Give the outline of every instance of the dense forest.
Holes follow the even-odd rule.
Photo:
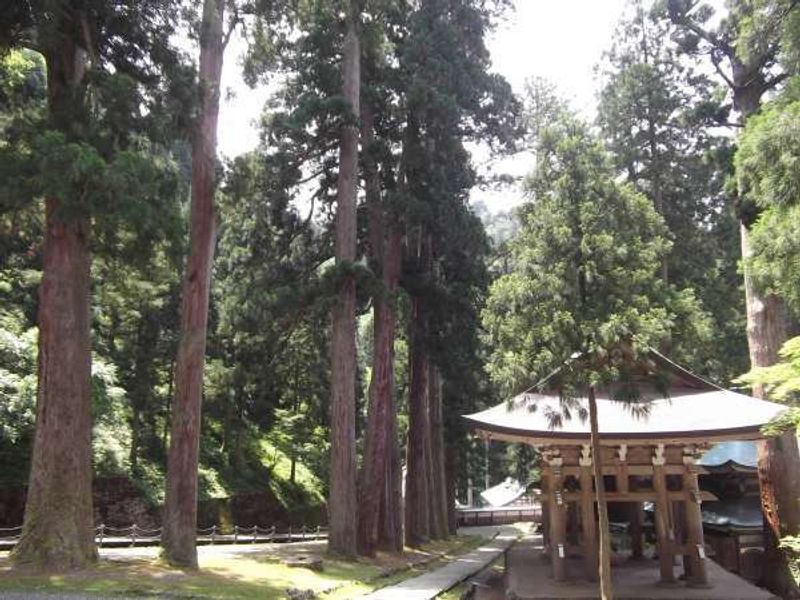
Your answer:
[[[20,561],[67,567],[93,560],[91,480],[125,476],[153,505],[164,505],[166,552],[175,563],[192,565],[197,501],[266,489],[290,512],[301,507],[326,507],[331,548],[346,555],[417,544],[452,532],[454,500],[466,501],[467,487],[536,477],[531,448],[484,444],[471,438],[459,418],[529,387],[578,350],[604,349],[626,338],[654,347],[719,385],[744,387],[789,405],[797,401],[800,238],[800,11],[794,0],[730,0],[720,13],[695,0],[631,0],[596,69],[600,85],[594,118],[576,111],[553,83],[537,77],[535,56],[526,90],[514,90],[493,68],[486,41],[500,19],[514,15],[509,0],[205,0],[202,7],[173,0],[12,2],[0,20],[0,487],[28,489],[26,531],[15,555]],[[266,91],[256,150],[220,160],[216,143],[222,69],[240,70],[249,85]],[[475,168],[475,153],[527,162],[529,175],[521,180]],[[779,502],[783,516],[772,523],[774,561],[786,563],[776,540],[799,533],[800,511]],[[483,195],[488,188],[525,199],[509,213],[494,211]],[[762,451],[764,470],[783,451],[770,442]],[[242,57],[225,50],[232,35],[245,42]],[[65,502],[57,516],[44,515],[55,494]]]

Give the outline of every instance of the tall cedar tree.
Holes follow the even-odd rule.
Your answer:
[[[768,3],[739,0],[730,4],[728,16],[715,31],[704,26],[703,17],[709,18],[708,10],[693,15],[694,2],[687,0],[671,0],[668,4],[669,16],[683,34],[683,46],[693,52],[702,51],[708,53],[717,72],[730,90],[741,127],[759,111],[764,95],[782,84],[790,73],[780,68],[779,58],[784,40],[781,35],[785,22],[800,10],[795,2],[777,3],[772,11],[760,12]],[[788,531],[795,534],[800,527],[799,490],[793,488],[797,479],[785,476],[786,469],[800,469],[800,456],[794,433],[789,433],[777,438],[758,442],[758,460],[762,505],[766,527],[766,583],[771,590],[786,596],[796,597],[800,594],[790,572],[785,554],[780,550],[781,521],[786,521]],[[750,273],[752,253],[750,240],[751,228],[759,216],[759,207],[740,192],[737,207],[739,213],[747,316],[747,332],[751,367],[767,367],[777,363],[780,349],[787,338],[787,316],[784,301],[774,293],[760,289]],[[795,498],[793,509],[780,514],[777,498]],[[759,397],[764,397],[765,391],[762,385],[756,383],[752,392]]]
[[[429,376],[431,367],[429,354],[428,321],[428,300],[421,292],[411,296],[409,355],[410,381],[409,385],[408,428],[406,463],[405,508],[405,537],[407,546],[418,546],[428,541],[431,536],[429,473],[430,462],[430,441]],[[421,226],[408,238],[409,262],[413,261],[415,275],[419,278],[428,278],[432,268],[432,238],[425,228]]]
[[[712,319],[710,344],[691,349],[688,354],[673,357],[693,366],[695,370],[720,381],[728,381],[746,369],[747,359],[744,298],[739,296],[740,276],[738,270],[740,248],[732,239],[738,227],[733,210],[726,206],[724,190],[732,149],[728,137],[718,135],[719,121],[726,119],[728,110],[719,102],[717,86],[710,75],[704,75],[683,55],[670,35],[674,27],[658,10],[647,10],[640,0],[635,0],[618,24],[610,50],[605,55],[602,72],[604,84],[599,97],[598,121],[616,167],[638,191],[649,197],[665,220],[675,244],[662,265],[663,278],[681,288],[692,288]],[[729,349],[723,356],[717,351],[721,346]],[[718,257],[714,262],[705,259],[709,254]]]
[[[742,127],[749,117],[759,111],[763,95],[779,85],[787,78],[787,72],[772,73],[777,63],[781,40],[772,29],[777,25],[773,23],[766,24],[762,33],[763,39],[757,46],[746,51],[741,36],[744,25],[752,16],[753,4],[745,0],[738,0],[731,5],[729,14],[716,31],[705,28],[701,19],[691,14],[695,3],[687,0],[670,0],[669,5],[669,16],[685,36],[682,45],[696,52],[700,49],[708,53],[716,70],[730,90],[733,98],[733,107],[739,112],[739,123]],[[787,317],[783,301],[774,294],[764,292],[756,287],[746,268],[744,274],[747,309],[747,330],[751,366],[768,366],[776,362],[780,348],[787,338]],[[740,198],[738,207],[743,258],[748,258],[751,253],[749,241],[750,228],[758,216],[758,210],[751,200]],[[758,397],[763,397],[763,389],[757,386],[753,391]],[[709,15],[701,10],[700,17]],[[780,13],[775,18],[784,18]]]
[[[14,564],[57,570],[84,567],[95,559],[92,495],[90,300],[92,244],[102,244],[106,235],[120,227],[126,218],[136,221],[144,211],[143,202],[153,201],[147,182],[133,174],[151,162],[143,140],[152,132],[153,102],[160,94],[142,95],[143,86],[155,92],[161,80],[156,73],[168,75],[177,57],[168,42],[173,29],[174,8],[169,1],[138,2],[56,2],[14,3],[0,17],[0,49],[26,47],[44,56],[47,82],[46,120],[34,127],[31,140],[12,139],[2,150],[20,150],[18,169],[11,169],[11,177],[20,181],[11,203],[44,198],[45,216],[42,274],[39,297],[39,355],[36,429],[22,538],[11,556]],[[93,225],[102,233],[93,240]]]
[[[352,270],[355,264],[357,247],[356,230],[356,218],[358,171],[358,147],[359,135],[357,123],[360,113],[360,47],[358,24],[360,17],[359,0],[351,0],[346,11],[346,29],[342,61],[342,94],[347,104],[347,113],[341,126],[335,233],[335,257],[338,270],[338,297],[332,313],[331,378],[331,452],[328,547],[331,551],[347,556],[356,556],[357,550],[356,442],[355,437],[356,315],[356,282]]]
[[[371,379],[368,391],[368,405],[362,468],[359,477],[359,553],[372,555],[377,547],[399,553],[403,548],[402,473],[398,433],[394,345],[398,320],[397,301],[402,263],[403,236],[398,199],[398,179],[402,178],[395,152],[398,142],[391,101],[393,85],[397,83],[396,75],[390,66],[396,46],[389,41],[390,22],[405,28],[407,17],[396,2],[369,5],[374,18],[364,25],[362,53],[362,163],[368,226],[367,244],[370,268],[378,280],[372,295],[373,313],[373,357]]]
[[[522,232],[512,245],[515,269],[493,283],[483,322],[494,348],[489,365],[493,378],[511,392],[542,380],[558,368],[558,380],[546,382],[563,390],[565,415],[553,415],[554,428],[570,413],[590,417],[600,531],[599,569],[602,598],[611,598],[609,533],[601,470],[594,386],[612,383],[620,372],[601,359],[629,339],[655,346],[667,338],[675,315],[664,303],[670,296],[660,274],[661,259],[669,249],[666,226],[647,198],[616,182],[609,158],[586,126],[568,115],[543,131],[537,151],[537,169],[528,186],[535,201],[522,208]],[[584,395],[588,398],[588,412],[573,400]],[[572,353],[579,352],[583,358],[576,360]]]
[[[800,104],[796,99],[797,91],[791,86],[776,99],[768,103],[760,113],[750,118],[739,140],[739,148],[736,155],[736,167],[742,192],[757,203],[762,212],[752,229],[754,259],[747,265],[757,283],[777,290],[795,312],[800,308],[796,272],[797,260],[786,259],[798,255],[797,214],[800,206],[795,165],[800,153],[800,135],[797,129]],[[798,462],[792,458],[797,456],[797,442],[795,431],[789,431],[780,437],[769,451],[760,457],[759,472],[762,483],[762,504],[767,527],[773,540],[800,534],[800,487]],[[755,386],[769,384],[765,389],[770,398],[786,402],[789,398],[782,392],[780,372],[785,378],[791,371],[793,345],[791,339],[781,350],[784,360],[769,368],[754,368],[748,382]],[[782,565],[767,576],[770,587],[784,597],[795,597],[800,593],[793,578]],[[783,548],[785,564],[797,558],[789,555],[788,548]],[[776,381],[770,381],[770,374],[777,374]],[[779,557],[768,554],[773,561]]]
[[[54,569],[82,567],[95,559],[91,481],[91,412],[90,381],[91,373],[89,301],[90,285],[90,247],[91,227],[89,213],[65,216],[60,197],[51,196],[45,199],[45,224],[44,257],[39,310],[39,391],[37,401],[37,422],[23,535],[13,554],[15,564],[28,563]],[[78,15],[59,11],[54,15],[31,15],[35,18],[55,17],[56,39],[48,39],[50,47],[43,48],[47,69],[48,107],[54,128],[68,132],[81,108],[78,104],[89,66],[89,51],[94,48],[78,37],[70,18]]]
[[[198,465],[203,384],[211,274],[216,236],[216,213],[215,208],[217,127],[224,46],[223,31],[225,0],[204,0],[200,35],[200,110],[192,137],[192,171],[189,254],[185,269],[181,307],[181,331],[175,371],[175,392],[172,407],[162,542],[164,556],[170,564],[194,568],[198,567],[196,545]]]
[[[474,179],[460,141],[469,138],[497,139],[509,132],[514,101],[507,84],[501,78],[488,74],[489,58],[482,37],[492,13],[504,1],[485,3],[463,0],[450,3],[431,0],[411,11],[403,2],[369,3],[370,19],[360,26],[365,50],[365,84],[361,100],[373,104],[377,157],[387,224],[399,217],[401,224],[393,240],[416,236],[421,224],[440,235],[448,232],[447,221],[453,214],[429,212],[425,205],[436,206],[434,199],[445,195],[443,183],[451,183],[457,194],[447,190],[448,202],[463,203]],[[332,86],[337,77],[337,3],[323,3],[317,12],[296,15],[307,33],[291,44],[280,32],[262,28],[263,36],[277,41],[272,45],[254,44],[247,62],[251,77],[261,77],[269,60],[278,60],[299,76],[290,79],[283,95],[290,110],[280,139],[298,145],[294,166],[306,165],[311,179],[319,177],[319,188],[314,198],[329,199],[331,184],[337,181],[331,149],[336,147],[341,97]],[[388,434],[389,467],[383,474],[387,491],[381,503],[378,530],[379,544],[399,549],[399,523],[393,520],[398,502],[399,460],[393,434]],[[408,123],[423,118],[427,110],[434,116],[441,109],[445,114],[428,133],[431,144],[407,143]],[[447,155],[446,166],[436,172],[436,195],[424,191],[434,180],[412,163],[436,162],[437,156],[424,151],[426,147],[460,150]],[[458,77],[441,77],[442,66],[463,73]],[[435,24],[438,35],[448,43],[435,42],[437,36],[425,34]],[[330,52],[332,61],[318,61],[319,51]],[[370,243],[370,263],[375,266],[374,250],[378,243]],[[403,274],[404,288],[417,289],[415,285]],[[458,396],[475,397],[462,385]],[[453,303],[460,309],[466,306],[474,312],[472,303]],[[361,523],[362,530],[374,531],[372,523]],[[396,425],[392,418],[383,426],[392,431]],[[445,379],[443,387],[446,399],[451,384]],[[382,361],[386,355],[376,351],[376,359]],[[369,440],[367,454],[374,458],[371,444]],[[373,516],[360,512],[362,521]],[[389,235],[390,228],[385,227],[384,242]],[[359,493],[369,494],[366,484]],[[444,137],[441,145],[434,137]],[[390,338],[382,335],[385,345]]]
[[[379,546],[392,551],[402,551],[403,543],[400,516],[402,509],[401,489],[399,484],[400,468],[395,399],[394,346],[396,331],[396,300],[401,270],[402,248],[401,232],[393,211],[388,211],[381,197],[381,182],[376,158],[375,121],[371,99],[362,100],[362,127],[363,167],[368,218],[370,261],[372,270],[381,277],[382,287],[373,297],[373,359],[363,464],[359,477],[359,554],[372,555]]]
[[[444,442],[437,437],[445,432],[437,426],[439,388],[430,373],[451,371],[447,352],[432,353],[436,339],[432,332],[446,329],[445,321],[437,324],[432,318],[437,304],[455,282],[442,274],[442,259],[451,240],[459,235],[451,225],[466,209],[467,193],[477,180],[463,143],[470,139],[480,139],[489,143],[507,141],[514,128],[516,105],[505,80],[488,72],[490,64],[483,38],[497,9],[503,9],[503,2],[483,3],[464,0],[453,2],[425,0],[408,19],[408,33],[398,46],[399,64],[403,75],[404,121],[401,166],[401,193],[405,201],[406,251],[403,285],[410,297],[409,338],[409,420],[407,456],[405,518],[407,544],[419,544],[431,537],[444,537],[450,532],[441,510],[447,491],[432,471],[436,465],[446,464],[443,456]],[[469,304],[452,303],[451,308],[473,310]],[[450,385],[445,378],[443,391]]]

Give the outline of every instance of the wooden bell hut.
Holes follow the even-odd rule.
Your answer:
[[[573,398],[572,418],[552,418],[563,413],[561,395],[556,391],[526,392],[489,409],[464,417],[477,435],[488,439],[531,444],[541,455],[544,540],[554,579],[559,582],[577,576],[567,570],[567,562],[582,559],[583,577],[595,580],[598,572],[598,528],[593,472],[594,460],[601,460],[608,504],[614,505],[614,512],[628,514],[629,555],[635,560],[644,554],[642,518],[645,502],[655,506],[655,549],[662,583],[676,582],[676,562],[681,564],[688,585],[709,586],[701,504],[718,498],[699,487],[698,476],[707,472],[699,463],[700,457],[719,441],[761,439],[761,427],[783,411],[785,407],[719,388],[654,352],[651,358],[668,377],[657,385],[638,381],[639,399],[635,406],[619,402],[615,389],[596,389],[601,457],[591,453],[589,422],[577,415],[587,408],[586,398]]]

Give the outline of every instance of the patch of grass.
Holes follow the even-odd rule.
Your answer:
[[[320,553],[324,551],[324,544],[300,548],[296,545],[266,549],[262,552],[236,555],[200,555],[200,571],[174,569],[156,560],[126,558],[102,559],[93,569],[60,575],[31,575],[12,571],[7,562],[0,559],[0,590],[59,592],[79,592],[109,596],[113,595],[229,600],[247,599],[276,600],[286,598],[286,589],[312,590],[326,600],[342,600],[353,598],[437,567],[453,556],[467,552],[478,545],[482,539],[474,536],[464,536],[445,541],[438,541],[416,550],[409,549],[402,555],[380,554],[373,559],[345,560],[324,554],[324,571],[318,572],[303,568],[290,568],[280,562],[292,553]]]

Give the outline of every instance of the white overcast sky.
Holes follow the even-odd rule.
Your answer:
[[[494,70],[505,76],[516,92],[521,92],[526,78],[541,75],[556,84],[563,95],[588,118],[593,118],[597,85],[593,70],[610,44],[614,28],[624,9],[626,0],[515,0],[516,10],[508,14],[489,40]],[[223,155],[231,157],[256,147],[258,135],[254,121],[259,116],[268,92],[264,88],[251,90],[242,82],[238,62],[242,44],[235,39],[228,50],[223,77],[223,88],[233,92],[232,97],[224,101],[220,112],[219,133],[220,150]],[[510,189],[499,193],[476,192],[472,198],[485,200],[492,210],[502,210],[520,202],[519,190]],[[495,167],[522,174],[527,168],[524,162],[516,161]]]

